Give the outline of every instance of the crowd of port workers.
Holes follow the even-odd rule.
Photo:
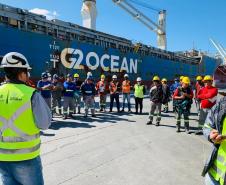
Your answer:
[[[96,113],[103,114],[107,112],[114,114],[134,114],[138,116],[146,116],[143,111],[143,99],[148,97],[150,101],[148,107],[150,111],[145,124],[159,126],[161,125],[161,112],[167,113],[169,110],[168,102],[172,101],[172,110],[175,114],[175,122],[176,128],[175,132],[179,133],[181,131],[182,117],[185,130],[185,133],[190,134],[189,123],[189,118],[191,111],[191,105],[195,103],[198,117],[197,128],[195,134],[204,135],[208,141],[212,143],[214,147],[213,151],[203,170],[203,176],[205,176],[206,184],[226,184],[225,180],[226,168],[225,164],[226,158],[226,97],[218,98],[218,90],[213,84],[213,77],[207,74],[204,76],[196,76],[196,83],[191,83],[189,76],[180,76],[179,78],[171,79],[161,78],[157,75],[149,80],[152,82],[150,87],[145,86],[141,77],[137,77],[136,82],[132,84],[129,75],[125,74],[123,79],[118,79],[116,74],[112,75],[111,81],[107,81],[104,74],[95,79],[90,71],[86,74],[86,79],[82,80],[80,78],[79,72],[74,74],[70,73],[63,77],[56,74],[51,74],[47,72],[42,73],[36,86],[30,79],[30,69],[29,62],[24,55],[16,52],[10,52],[4,56],[1,63],[1,67],[4,71],[5,75],[5,80],[1,83],[0,90],[0,132],[1,136],[0,145],[0,177],[2,184],[11,185],[22,184],[43,185],[43,179],[40,155],[40,130],[48,129],[54,119],[80,119],[75,115],[82,114],[86,119],[89,115],[96,118]],[[99,102],[99,109],[97,110],[94,102]],[[110,96],[110,104],[107,104],[107,97]],[[131,100],[135,103],[135,107],[131,107]],[[122,94],[122,103],[120,97]],[[114,110],[114,101],[116,106]]]

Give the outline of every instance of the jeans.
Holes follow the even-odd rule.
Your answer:
[[[140,104],[140,113],[142,113],[143,105],[143,98],[141,98],[135,97],[135,105],[136,113],[138,113],[138,107]]]
[[[131,108],[130,99],[130,93],[123,93],[123,109],[122,107],[123,111],[125,107],[125,102],[127,99],[128,107],[129,112]]]
[[[111,112],[113,108],[113,104],[114,100],[116,100],[116,104],[118,112],[120,111],[120,107],[119,98],[119,94],[117,93],[115,94],[111,94],[110,97],[110,110]]]
[[[214,179],[207,173],[205,177],[205,185],[219,185],[221,184]]]
[[[0,185],[44,185],[44,182],[42,172],[42,166],[40,157],[36,157],[36,158],[30,160],[15,162],[6,162],[0,161]]]

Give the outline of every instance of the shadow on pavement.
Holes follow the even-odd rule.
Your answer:
[[[52,122],[52,123],[49,129],[56,130],[58,130],[62,128],[92,128],[97,126],[86,124],[88,123],[80,123],[76,121],[70,120],[70,122],[69,122],[66,120],[61,120],[63,121],[58,121]]]
[[[44,131],[40,131],[40,135],[43,136],[50,136],[48,137],[52,136],[56,136],[55,135],[54,133],[45,133]]]

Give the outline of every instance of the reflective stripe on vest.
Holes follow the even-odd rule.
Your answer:
[[[125,93],[130,93],[130,81],[123,81],[122,86],[122,92]]]
[[[220,145],[217,155],[217,157],[214,162],[209,171],[210,174],[216,181],[220,182],[220,185],[225,185],[224,180],[225,182],[226,172],[226,152],[225,150],[226,146],[226,142],[224,139]],[[223,122],[223,126],[222,135],[226,135],[226,117],[225,117]]]
[[[142,85],[137,85],[136,83],[135,88],[134,96],[138,98],[144,98],[144,93],[143,92],[144,86]]]
[[[31,97],[35,89],[29,87],[23,84],[6,84],[0,88],[0,161],[19,161],[28,160],[37,157],[40,153],[40,139],[39,130],[36,126],[33,116],[31,104]]]

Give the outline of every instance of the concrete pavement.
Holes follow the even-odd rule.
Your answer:
[[[115,113],[98,113],[96,118],[89,117],[86,119],[81,115],[75,115],[75,120],[63,120],[59,118],[55,119],[50,129],[42,133],[42,156],[44,178],[47,185],[58,185],[62,184],[67,185],[182,185],[200,185],[204,182],[201,173],[204,163],[209,154],[211,145],[201,136],[197,136],[193,133],[188,135],[184,132],[176,133],[175,125],[176,121],[174,117],[173,113],[163,114],[160,128],[153,125],[146,125],[148,118],[149,104],[149,100],[145,98],[144,105],[144,115],[127,114],[126,112],[121,114]],[[191,120],[191,129],[194,130],[197,125],[196,120],[195,108],[193,106]]]

